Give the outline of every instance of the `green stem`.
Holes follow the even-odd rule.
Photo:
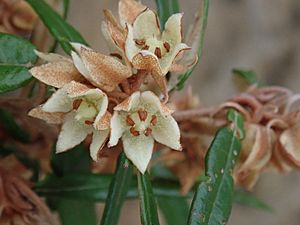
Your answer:
[[[111,182],[108,194],[106,201],[105,207],[102,218],[100,225],[117,225],[118,222],[121,209],[124,202],[131,182],[132,174],[132,166],[128,159],[126,157],[124,153],[123,153],[119,156],[117,168],[115,172],[114,176]]]
[[[157,211],[157,207],[154,194],[153,193],[148,172],[144,172],[146,173],[144,175],[139,172],[138,175],[138,189],[140,201],[140,208],[141,224],[144,225],[159,225],[159,221]]]

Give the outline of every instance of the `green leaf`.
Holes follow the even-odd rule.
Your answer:
[[[37,60],[37,56],[34,52],[35,46],[28,41],[20,37],[13,35],[4,33],[0,33],[0,64],[29,64],[29,63],[33,64]]]
[[[118,161],[118,165],[117,168],[110,185],[104,211],[102,216],[101,225],[117,225],[118,222],[121,209],[124,202],[131,182],[132,176],[132,166],[130,162],[126,157],[124,153],[122,153],[119,157]]]
[[[66,19],[68,15],[70,2],[69,0],[63,0],[63,8],[64,6],[63,18]]]
[[[172,197],[174,198],[166,197],[159,197],[157,199],[160,210],[162,213],[165,220],[168,225],[182,225],[186,223],[189,211],[189,206],[186,200],[187,199]]]
[[[273,212],[274,211],[273,208],[266,203],[259,199],[249,193],[242,191],[236,191],[234,194],[234,201],[237,203],[248,206],[254,208],[264,210],[269,212]]]
[[[179,12],[179,5],[178,0],[156,0],[157,10],[160,21],[161,29],[162,31],[164,28],[164,26],[166,22],[171,15]]]
[[[24,143],[29,143],[30,139],[30,137],[28,133],[23,128],[18,125],[13,116],[10,112],[4,109],[0,108],[0,121],[3,127],[7,133],[17,140]]]
[[[5,65],[0,65],[0,94],[7,93],[5,92],[13,91],[27,84],[32,80],[32,77],[27,68],[23,66]]]
[[[102,202],[106,200],[108,193],[109,186],[111,182],[112,176],[110,175],[102,175],[87,173],[83,173],[75,172],[71,174],[66,174],[62,176],[57,176],[53,174],[49,175],[43,180],[36,184],[35,191],[40,195],[46,197],[56,198],[62,196],[67,197],[65,198],[79,199],[97,202],[97,201]],[[183,198],[192,197],[192,192],[185,196],[180,195],[180,187],[179,183],[175,182],[166,181],[158,180],[154,180],[153,185],[153,191],[155,196],[162,197],[179,197]],[[127,198],[138,198],[137,183],[134,179],[127,193]]]
[[[202,56],[204,43],[205,34],[208,20],[209,4],[209,0],[202,0],[203,2],[202,6],[202,10],[201,14],[202,16],[200,24],[200,34],[198,52],[198,62],[200,61]],[[176,83],[175,89],[179,91],[183,89],[185,84],[185,83],[192,74],[196,66],[195,64],[194,66],[185,73],[180,75],[178,78],[177,85]]]
[[[83,38],[79,32],[77,31],[69,24],[56,12],[43,0],[25,0],[29,3],[39,16],[45,25],[49,30],[54,37],[60,44],[66,53],[70,54],[72,48],[69,42],[76,42],[81,43],[87,45],[86,41]]]
[[[241,140],[244,139],[245,135],[244,126],[244,121],[242,115],[240,113],[233,109],[229,109],[227,115],[227,117],[228,121],[232,122],[234,126],[234,130],[236,134]]]
[[[150,182],[150,178],[148,172],[147,173],[146,171],[144,175],[139,172],[138,173],[138,189],[140,201],[140,210],[141,224],[144,225],[159,225],[159,221],[157,212],[157,208],[154,193],[153,195],[152,187]]]
[[[233,131],[228,128],[221,128],[218,132],[209,149],[205,159],[206,164],[205,167],[205,173],[207,177],[207,181],[200,183],[193,199],[188,221],[188,225],[217,225],[226,224],[230,215],[232,206],[233,196],[233,190],[234,186],[233,179],[231,174],[236,160],[239,154],[240,148],[240,142],[235,135]]]
[[[96,213],[94,204],[89,202],[75,200],[60,198],[57,202],[53,201],[50,203],[55,205],[55,207],[59,214],[62,225],[95,225],[97,222],[96,218]]]
[[[51,163],[52,168],[54,172],[57,176],[61,176],[68,175],[78,172],[89,172],[90,170],[91,159],[90,158],[87,150],[83,144],[81,144],[70,150],[62,153],[56,154],[54,148]]]
[[[258,80],[256,75],[254,71],[250,70],[232,69],[234,70],[232,70],[234,74],[244,79],[247,83],[251,85],[251,84],[255,84],[258,83]]]

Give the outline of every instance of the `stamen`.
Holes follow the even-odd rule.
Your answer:
[[[140,135],[139,131],[135,130],[135,128],[133,127],[130,128],[130,133],[134,136],[139,136]]]
[[[130,116],[129,114],[126,118],[126,121],[127,125],[132,126],[136,125],[135,124],[135,123]]]
[[[93,121],[87,120],[85,120],[85,124],[88,125],[92,125],[93,123]]]
[[[122,56],[120,54],[116,53],[110,53],[110,55],[119,59],[122,60]]]
[[[156,115],[152,115],[152,118],[150,122],[152,126],[153,124],[153,126],[157,124],[157,116]]]
[[[145,121],[147,118],[148,113],[144,110],[140,109],[138,112],[139,117],[141,121]]]
[[[145,136],[148,136],[152,134],[152,129],[148,127],[149,128],[145,128],[147,129],[144,131]]]
[[[73,109],[76,110],[79,108],[82,102],[82,99],[77,99],[73,101]]]
[[[148,47],[150,46],[146,45],[141,49],[144,50],[148,50],[150,48]]]
[[[141,39],[136,39],[134,40],[137,45],[141,45],[141,46],[145,45],[146,41],[145,43],[145,40]]]
[[[161,50],[158,46],[157,48],[156,46],[154,54],[160,59],[162,57]]]
[[[167,52],[171,51],[170,50],[170,44],[168,42],[164,42],[164,44],[163,45]]]

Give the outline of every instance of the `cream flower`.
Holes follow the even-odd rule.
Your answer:
[[[114,57],[104,55],[100,53],[96,52],[89,48],[85,46],[78,43],[71,43],[76,52],[72,51],[71,56],[72,54],[73,61],[75,66],[82,75],[91,83],[95,86],[100,88],[102,90],[109,92],[115,90],[116,86],[126,79],[132,75],[131,69],[124,65],[117,59]]]
[[[128,33],[125,44],[125,48],[126,56],[136,69],[141,69],[150,71],[156,75],[162,76],[168,73],[176,57],[181,51],[189,49],[187,45],[180,42],[182,41],[181,20],[183,14],[179,13],[172,15],[167,21],[165,25],[165,30],[161,33],[157,16],[152,10],[147,9],[136,18],[133,24],[127,24]]]
[[[89,86],[73,81],[66,84],[52,95],[46,103],[41,106],[30,111],[28,115],[44,120],[49,123],[58,124],[63,123],[61,132],[60,132],[57,143],[56,148],[57,153],[63,152],[79,144],[86,138],[88,134],[92,134],[93,136],[92,142],[90,146],[90,154],[93,159],[97,161],[97,156],[100,149],[101,149],[108,137],[109,131],[109,125],[110,115],[107,111],[108,103],[108,99],[105,93],[103,93],[99,88],[90,88]]]
[[[111,134],[109,142],[109,147],[114,146],[118,143],[118,141],[122,136],[123,145],[126,156],[136,165],[140,172],[144,173],[151,158],[154,145],[154,140],[171,148],[177,150],[181,150],[179,126],[171,115],[172,111],[162,104],[157,96],[149,90],[145,92],[135,92],[130,97],[114,108],[114,113],[111,119]]]

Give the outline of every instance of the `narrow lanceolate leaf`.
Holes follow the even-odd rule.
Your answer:
[[[163,30],[166,22],[171,15],[179,12],[179,5],[178,0],[156,0],[157,10],[160,21],[161,29]]]
[[[69,0],[63,0],[63,8],[64,6],[63,18],[66,19],[68,15],[70,2]]]
[[[199,62],[202,56],[204,43],[205,33],[207,25],[208,20],[209,4],[209,0],[201,0],[203,1],[202,6],[201,19],[200,17],[199,23],[195,23],[199,26],[194,30],[198,32],[198,35],[196,35],[197,39],[196,37],[197,44],[194,46],[190,46],[193,48],[197,48],[198,52],[197,51],[198,59]],[[182,90],[184,87],[185,83],[192,74],[194,70],[196,65],[195,65],[183,74],[181,74],[178,78],[177,85],[176,83],[175,89],[178,90]],[[197,49],[193,49],[190,51],[194,51]]]
[[[126,157],[124,153],[122,153],[119,157],[118,164],[117,168],[110,185],[108,195],[106,201],[105,208],[102,216],[101,225],[117,225],[119,218],[120,212],[128,191],[129,189],[132,177],[132,166],[130,162]]]
[[[186,199],[182,198],[172,197],[159,197],[157,199],[160,210],[165,220],[166,224],[171,225],[182,225],[186,223],[189,211],[189,206]]]
[[[159,221],[158,217],[157,208],[155,197],[153,193],[149,175],[148,171],[147,173],[146,171],[144,175],[139,172],[138,173],[138,189],[140,201],[140,210],[141,224],[144,225],[159,225]]]
[[[0,65],[0,94],[15,90],[27,84],[32,78],[31,74],[29,73],[28,68],[23,66],[5,65]]]
[[[272,212],[274,211],[272,207],[266,203],[254,196],[249,193],[242,191],[236,191],[234,194],[234,200],[235,202],[240,204],[243,205],[258,209],[263,210],[270,212]]]
[[[243,80],[247,82],[245,83],[252,85],[250,84],[254,84],[258,83],[258,80],[256,75],[254,71],[250,70],[234,69],[231,71],[236,75],[243,79]]]
[[[49,30],[54,37],[60,44],[64,50],[65,52],[69,54],[72,48],[69,42],[76,42],[84,44],[86,44],[86,42],[83,38],[78,31],[77,31],[69,24],[56,12],[43,0],[25,0],[29,3],[39,16],[45,25]]]
[[[9,65],[18,64],[33,64],[37,59],[37,57],[33,50],[35,49],[35,46],[28,41],[20,37],[13,35],[4,33],[0,33],[0,64],[11,64]]]
[[[0,122],[7,133],[8,133],[13,137],[19,141],[24,143],[28,143],[30,141],[30,137],[28,133],[21,127],[18,125],[13,116],[10,112],[4,109],[0,108]]]
[[[47,176],[44,180],[37,183],[35,187],[35,191],[40,195],[45,197],[58,198],[61,196],[68,198],[77,199],[87,200],[95,202],[105,202],[108,195],[108,190],[112,179],[112,175],[102,175],[87,173],[82,173],[74,172],[71,174],[61,174],[62,171],[59,171],[59,177],[53,174]],[[182,196],[180,192],[180,186],[178,182],[162,181],[153,181],[153,191],[156,197],[178,197],[185,198],[192,197],[192,192],[188,193],[186,196]],[[131,184],[130,188],[127,193],[127,198],[138,198],[137,183],[134,179]]]
[[[222,128],[218,132],[209,149],[205,159],[205,168],[207,179],[207,181],[200,183],[193,199],[188,221],[188,225],[221,225],[226,224],[230,215],[232,206],[234,185],[232,174],[233,167],[240,151],[240,140],[234,135],[234,131],[228,128]]]

